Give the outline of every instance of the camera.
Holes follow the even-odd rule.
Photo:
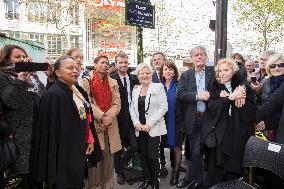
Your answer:
[[[26,72],[43,71],[47,71],[49,65],[48,63],[44,63],[28,62],[17,62],[15,65],[15,71],[18,72]]]

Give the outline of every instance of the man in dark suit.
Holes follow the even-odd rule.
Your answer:
[[[160,76],[159,74],[163,65],[166,60],[166,58],[164,54],[165,53],[159,52],[157,52],[153,54],[152,58],[152,62],[155,69],[154,70],[152,76],[152,82],[155,83],[159,83],[160,81]]]
[[[203,46],[195,46],[190,52],[191,59],[194,65],[194,69],[186,71],[181,75],[180,79],[180,83],[178,87],[177,94],[177,98],[185,104],[183,115],[183,121],[185,132],[188,138],[188,142],[190,147],[190,161],[188,166],[187,173],[186,177],[180,181],[177,185],[178,188],[182,188],[189,185],[188,189],[198,189],[202,187],[203,181],[203,160],[201,150],[201,130],[203,119],[204,112],[206,111],[206,103],[210,96],[210,95],[207,89],[209,88],[211,82],[213,82],[215,74],[213,67],[207,67],[206,64],[208,58],[206,50]]]
[[[134,134],[134,127],[130,115],[129,109],[129,105],[131,101],[132,91],[134,86],[139,84],[137,76],[128,73],[128,59],[127,55],[123,53],[118,53],[115,58],[115,63],[117,68],[117,72],[110,76],[118,81],[120,95],[121,101],[121,108],[120,112],[117,117],[120,135],[122,145],[123,149],[115,154],[114,159],[115,157],[115,170],[117,174],[117,180],[118,184],[124,184],[125,180],[123,174],[123,170],[130,160],[135,152],[137,151],[137,143],[136,138]]]

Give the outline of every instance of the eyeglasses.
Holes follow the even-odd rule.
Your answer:
[[[273,69],[277,67],[280,68],[284,68],[284,63],[280,63],[278,64],[272,64],[268,66],[272,69]]]

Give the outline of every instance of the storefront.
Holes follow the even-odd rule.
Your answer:
[[[84,54],[86,55],[86,60],[87,65],[91,65],[93,60],[96,56],[103,55],[108,56],[111,62],[113,62],[117,53],[121,51],[125,52],[129,57],[129,62],[131,67],[135,67],[137,64],[137,56],[136,33],[136,28],[131,26],[124,25],[125,19],[125,0],[85,0],[86,12],[86,32],[84,32],[85,36]]]

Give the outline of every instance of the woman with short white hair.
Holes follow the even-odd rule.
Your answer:
[[[163,116],[164,116],[168,109],[167,97],[163,85],[160,83],[152,83],[152,68],[148,65],[143,63],[138,65],[136,71],[140,84],[139,86],[133,89],[132,96],[132,101],[130,107],[130,112],[132,121],[136,131],[136,135],[138,138],[138,144],[144,177],[144,181],[138,189],[145,189],[151,185],[153,189],[159,189],[159,170],[160,172],[159,154],[160,136],[167,133],[165,121]]]

